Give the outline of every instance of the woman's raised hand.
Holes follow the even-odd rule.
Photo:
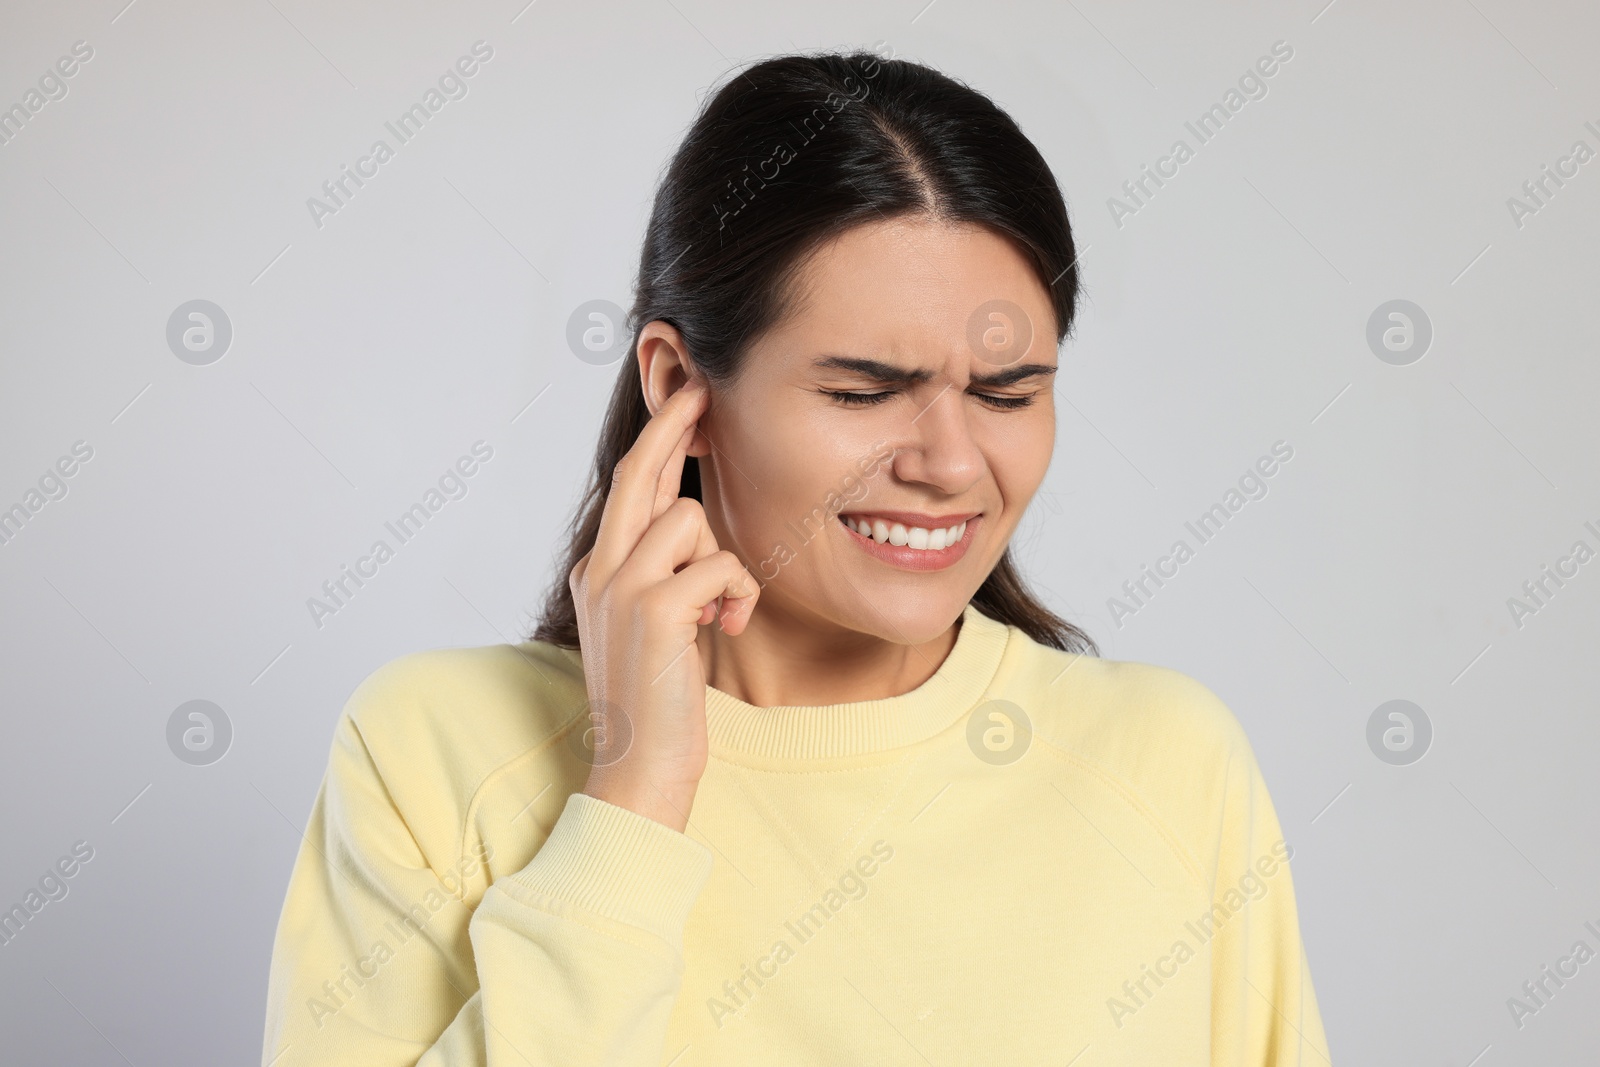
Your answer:
[[[704,669],[696,640],[700,627],[716,619],[730,636],[743,632],[761,589],[734,553],[719,549],[699,501],[678,496],[685,456],[710,394],[698,378],[676,391],[650,420],[615,470],[594,547],[579,560],[568,577],[580,631],[581,653],[595,736],[593,762],[584,792],[683,831],[707,758]]]

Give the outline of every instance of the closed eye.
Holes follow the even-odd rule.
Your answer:
[[[822,390],[823,394],[830,397],[843,404],[851,406],[863,406],[881,403],[895,394],[895,390],[867,393]]]
[[[898,390],[889,390],[874,392],[856,392],[821,390],[823,394],[846,406],[867,406],[879,404],[896,395]],[[971,394],[980,398],[1000,410],[1016,410],[1027,406],[1033,402],[1033,394],[1009,396],[975,392]]]

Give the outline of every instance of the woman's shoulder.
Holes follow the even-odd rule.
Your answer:
[[[1052,775],[1076,782],[1106,803],[1108,811],[1133,812],[1171,845],[1199,886],[1210,884],[1223,839],[1251,831],[1243,825],[1269,809],[1255,756],[1242,724],[1228,704],[1203,681],[1181,670],[1153,663],[1065,652],[1038,644],[1014,631],[991,696],[1012,701],[1028,716],[1034,738],[1029,758],[1040,757]]]
[[[370,744],[380,739],[392,743],[420,742],[429,739],[455,746],[474,745],[492,753],[507,744],[534,743],[558,730],[580,712],[585,686],[577,652],[535,640],[521,643],[435,648],[403,654],[373,669],[352,692],[346,709]]]
[[[1084,653],[1067,652],[1037,643],[1014,626],[995,689],[1004,689],[1034,720],[1039,734],[1069,742],[1076,749],[1112,757],[1120,751],[1127,755],[1169,752],[1189,763],[1227,760],[1249,742],[1238,719],[1226,703],[1202,681],[1177,669],[1143,661],[1110,659]]]
[[[346,702],[342,716],[353,725],[373,767],[400,810],[452,809],[463,818],[476,792],[498,768],[555,739],[586,710],[586,692],[579,654],[541,641],[476,646],[438,648],[404,654],[377,667],[360,682]]]
[[[1059,761],[1064,771],[1097,781],[1125,803],[1131,803],[1167,835],[1181,843],[1195,871],[1206,869],[1205,857],[1215,856],[1218,834],[1233,831],[1218,818],[1248,818],[1250,805],[1239,803],[1262,784],[1261,773],[1243,725],[1228,704],[1204,682],[1180,670],[1148,662],[1110,659],[1042,647],[1023,638],[1015,652],[1017,661],[1005,690],[997,693],[1021,707],[1029,716],[1040,753]]]

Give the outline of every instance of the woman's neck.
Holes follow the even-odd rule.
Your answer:
[[[756,707],[791,706],[821,706],[887,698],[912,691],[930,679],[953,649],[960,627],[960,619],[933,639],[913,645],[887,640],[813,618],[799,619],[772,605],[759,604],[744,632],[731,638],[714,622],[701,628],[697,644],[709,685]]]

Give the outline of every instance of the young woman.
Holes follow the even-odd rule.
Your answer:
[[[1248,741],[1230,711],[1203,684],[1168,668],[1099,658],[1091,641],[1028,592],[1007,547],[1053,456],[1057,353],[1073,322],[1079,283],[1066,207],[1046,162],[1013,121],[983,95],[926,67],[867,53],[779,57],[738,72],[705,106],[663,178],[645,239],[630,324],[636,331],[601,432],[593,476],[540,626],[529,642],[407,655],[372,674],[348,702],[286,895],[272,960],[263,1063],[396,1065],[1095,1064],[1322,1064],[1329,1055],[1300,939],[1286,844]]]

